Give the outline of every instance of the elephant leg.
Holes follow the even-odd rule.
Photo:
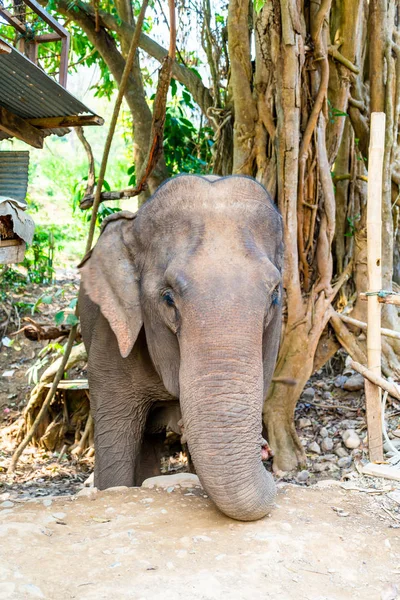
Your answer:
[[[134,401],[130,395],[125,396],[121,394],[116,398],[114,394],[110,394],[114,401],[107,406],[106,413],[97,408],[93,412],[95,427],[95,460],[94,485],[99,489],[104,489],[116,486],[126,486],[130,487],[140,485],[136,476],[138,466],[146,420],[146,415],[143,405]],[[103,389],[103,394],[107,391]]]
[[[92,335],[88,364],[88,372],[91,408],[95,427],[95,486],[101,489],[117,486],[126,486],[130,487],[139,485],[139,467],[142,442],[145,434],[146,424],[150,409],[157,402],[171,399],[155,371],[149,358],[144,330],[139,336],[134,348],[128,357],[121,357],[115,336],[104,317],[100,314]]]
[[[165,444],[164,446],[165,435],[161,434],[151,435],[146,432],[144,435],[142,443],[139,457],[136,472],[136,477],[137,485],[141,485],[145,479],[157,476],[161,474],[161,460],[162,456],[165,451]]]

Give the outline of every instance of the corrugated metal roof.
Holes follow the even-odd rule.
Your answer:
[[[25,198],[27,193],[29,161],[29,151],[0,151],[0,196],[9,197],[20,201],[26,204]]]
[[[95,114],[43,71],[18,51],[12,47],[11,53],[0,53],[0,105],[15,114],[23,118],[38,118],[68,116],[83,114]]]

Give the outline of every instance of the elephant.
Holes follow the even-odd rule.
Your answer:
[[[152,420],[166,423],[178,409],[182,417],[181,424],[196,472],[206,492],[218,508],[229,517],[243,521],[260,519],[270,511],[276,492],[274,480],[263,464],[267,447],[262,435],[262,406],[274,369],[280,340],[282,295],[283,231],[282,218],[264,187],[251,177],[236,175],[223,177],[192,175],[178,175],[164,182],[136,213],[119,211],[105,220],[97,243],[80,265],[81,279],[79,306],[82,334],[88,355],[88,373],[91,407],[95,425],[95,486],[102,489],[114,486],[137,486],[148,473],[153,474],[157,468],[149,463],[148,433]]]

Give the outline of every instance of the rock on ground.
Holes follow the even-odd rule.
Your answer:
[[[327,437],[324,437],[321,444],[321,449],[325,452],[331,452],[333,448],[333,441],[331,438]]]
[[[347,391],[359,391],[364,389],[364,379],[362,375],[357,373],[353,375],[347,379],[343,386],[343,389]]]
[[[150,478],[146,479],[142,484],[142,487],[150,489],[154,488],[167,489],[171,487],[178,487],[184,488],[201,487],[201,484],[197,475],[190,473],[179,473],[171,475],[163,475]]]
[[[358,435],[354,430],[350,429],[348,429],[343,433],[342,438],[345,446],[350,449],[355,449],[359,447],[361,443],[361,441]]]
[[[309,451],[314,453],[317,454],[321,454],[321,449],[318,443],[314,441],[308,446]]]

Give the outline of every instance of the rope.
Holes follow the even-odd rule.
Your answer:
[[[383,290],[378,290],[380,291],[370,292],[365,292],[364,295],[367,296],[377,296],[381,298],[384,298],[388,296],[396,296],[400,295],[399,293],[393,291]]]

